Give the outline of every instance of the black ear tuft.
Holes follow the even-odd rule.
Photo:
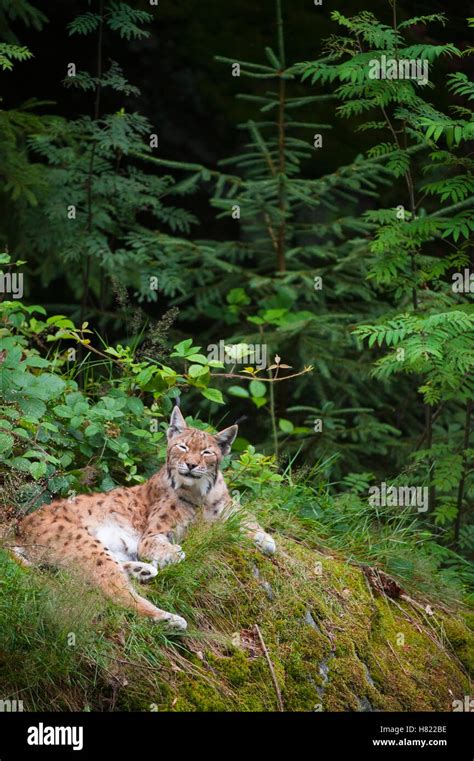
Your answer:
[[[233,425],[219,432],[215,435],[215,439],[217,443],[220,448],[223,455],[225,455],[229,453],[232,445],[237,435],[238,431],[238,425]]]
[[[167,431],[167,438],[170,439],[174,436],[182,432],[187,426],[185,421],[180,411],[179,407],[175,406],[173,410],[171,415],[169,427]]]

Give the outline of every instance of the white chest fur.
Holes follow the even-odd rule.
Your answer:
[[[122,562],[137,559],[138,547],[140,536],[139,532],[134,530],[132,526],[124,524],[114,516],[110,516],[103,522],[93,529],[91,533],[106,546],[113,555],[115,559]]]

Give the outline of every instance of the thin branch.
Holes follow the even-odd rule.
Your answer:
[[[313,370],[313,366],[308,366],[310,367],[305,367],[302,371],[289,375],[282,377],[267,378],[258,376],[258,380],[265,383],[272,383],[284,381],[297,377],[299,377]],[[211,377],[238,378],[236,379],[250,380],[255,379],[253,375],[246,375],[230,373],[212,373]]]
[[[255,623],[255,630],[257,634],[269,667],[276,694],[278,706],[280,712],[284,712],[284,708],[281,693],[276,676],[273,664],[270,657],[269,653],[262,635],[259,626]]]
[[[454,539],[455,547],[458,548],[459,544],[460,533],[463,510],[463,504],[466,480],[467,480],[468,456],[467,451],[469,447],[471,428],[471,418],[473,405],[472,400],[468,400],[466,407],[466,413],[464,431],[462,466],[462,472],[461,479],[459,483],[457,501],[457,512],[454,530]]]

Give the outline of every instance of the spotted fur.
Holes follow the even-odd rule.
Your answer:
[[[185,555],[179,543],[188,526],[199,517],[208,522],[227,518],[232,512],[232,502],[220,469],[223,456],[228,453],[237,434],[237,426],[232,426],[214,435],[189,427],[176,406],[172,413],[168,433],[167,461],[162,469],[143,484],[127,488],[123,487],[104,493],[78,496],[73,500],[58,500],[44,506],[22,520],[17,529],[17,542],[14,550],[20,562],[58,566],[74,566],[82,571],[90,582],[100,587],[108,597],[156,621],[166,621],[173,629],[184,630],[187,624],[183,618],[158,608],[134,589],[130,580],[148,581],[164,566],[184,560]],[[276,551],[273,539],[254,520],[246,520],[243,530],[253,537],[256,545],[267,555]]]

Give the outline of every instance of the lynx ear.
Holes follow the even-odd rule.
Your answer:
[[[180,411],[179,407],[175,406],[173,410],[171,415],[169,427],[167,431],[167,438],[170,439],[174,436],[182,432],[187,426],[185,421]]]
[[[217,443],[220,448],[223,455],[229,454],[232,444],[237,436],[238,430],[238,425],[233,425],[219,432],[215,435],[215,439]]]

